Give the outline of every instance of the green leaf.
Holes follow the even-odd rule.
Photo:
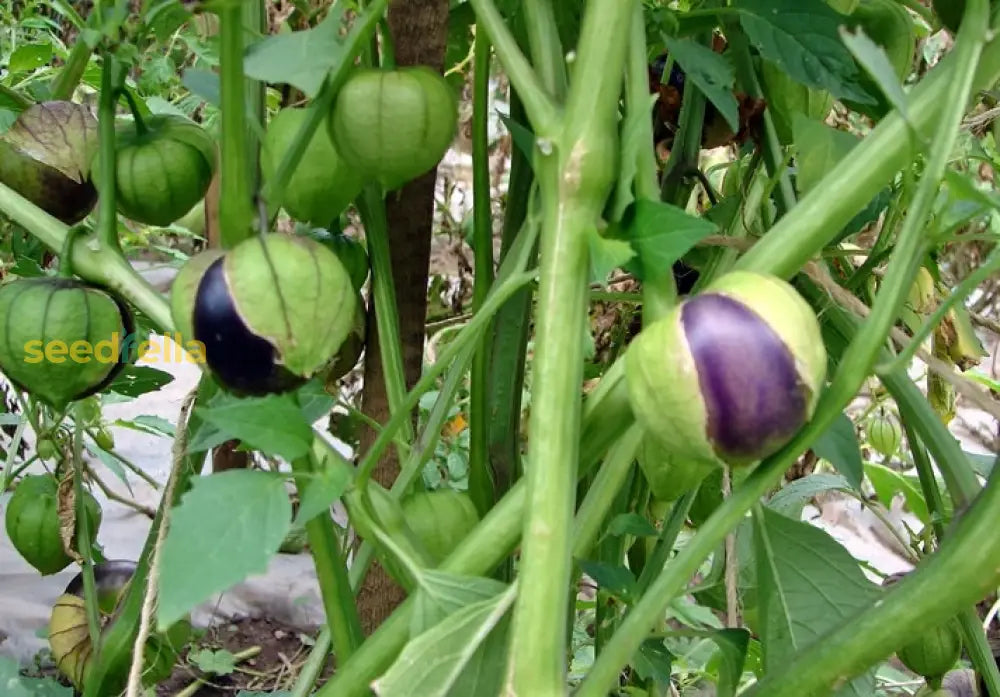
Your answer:
[[[191,15],[178,0],[156,0],[146,12],[146,23],[153,31],[158,41],[167,42],[177,30],[190,19]]]
[[[985,478],[989,477],[1000,456],[987,455],[965,451],[965,455],[969,460],[971,466],[978,475]]]
[[[165,436],[171,438],[175,438],[175,430],[174,425],[162,417],[147,415],[141,415],[131,420],[125,420],[119,419],[115,421],[115,425],[150,434],[160,436]]]
[[[813,442],[812,448],[816,455],[830,462],[855,490],[860,490],[863,477],[863,465],[856,433],[853,423],[846,414],[841,414],[827,430]]]
[[[195,664],[201,671],[220,676],[230,675],[235,669],[235,656],[230,652],[226,650],[211,650],[203,648],[190,656],[189,660]]]
[[[868,37],[859,25],[855,34],[845,27],[840,26],[840,34],[844,43],[855,58],[872,78],[875,83],[892,105],[909,124],[909,117],[906,104],[906,98],[895,69],[892,65],[883,47],[877,44]]]
[[[793,137],[797,152],[797,163],[796,186],[800,193],[806,193],[822,180],[853,148],[859,142],[855,136],[828,126],[822,122],[811,119],[796,113],[793,117]]]
[[[293,85],[309,97],[315,97],[329,73],[344,57],[344,47],[340,39],[340,32],[344,24],[346,8],[343,3],[333,7],[325,19],[316,27],[287,34],[268,36],[248,47],[244,61],[244,71],[247,76],[263,82]]]
[[[589,249],[590,277],[593,282],[603,283],[614,269],[623,267],[636,255],[632,247],[627,241],[602,236],[595,228],[591,228],[588,234]]]
[[[846,478],[841,475],[819,473],[809,475],[785,485],[774,494],[766,504],[769,508],[790,518],[800,519],[805,503],[817,495],[826,491],[835,490],[845,491],[856,490]]]
[[[0,693],[5,697],[73,697],[74,693],[73,689],[59,684],[52,678],[35,679],[20,676],[18,664],[12,659],[5,656],[0,656]]]
[[[499,581],[487,578],[466,576],[430,569],[424,569],[417,578],[417,589],[414,600],[414,610],[411,616],[410,637],[416,637],[428,630],[459,609],[496,596],[505,590],[506,586]]]
[[[904,496],[907,508],[925,524],[930,524],[930,514],[925,500],[922,493],[917,484],[894,470],[877,463],[865,463],[865,472],[879,500],[888,509],[894,497],[900,493]]]
[[[113,454],[106,451],[95,443],[88,442],[85,443],[86,450],[92,455],[98,458],[104,466],[108,468],[128,489],[130,494],[134,494],[123,466],[119,459]]]
[[[716,692],[717,697],[735,697],[744,669],[750,637],[750,633],[745,629],[720,629],[711,633],[709,637],[719,648],[719,665]]]
[[[342,496],[350,483],[350,476],[345,468],[337,467],[324,467],[314,472],[310,477],[308,485],[302,494],[294,525],[301,526],[313,518],[327,511],[332,504]]]
[[[109,390],[118,394],[129,397],[137,397],[147,393],[153,392],[172,382],[174,378],[170,373],[146,366],[127,365],[109,386]]]
[[[735,81],[735,69],[725,57],[691,38],[673,39],[664,35],[664,41],[669,53],[683,70],[686,78],[692,80],[699,89],[725,119],[731,130],[735,133],[739,131],[739,120],[738,105],[733,92]]]
[[[211,105],[218,107],[221,103],[221,83],[218,75],[210,71],[192,68],[184,70],[181,81],[182,85],[188,89],[191,93],[201,98]]]
[[[612,536],[632,535],[636,537],[656,537],[660,534],[653,525],[644,517],[635,513],[618,514],[609,524],[606,534]]]
[[[232,470],[194,479],[191,488],[173,511],[162,554],[162,566],[159,580],[157,621],[161,632],[214,594],[226,590],[251,575],[264,573],[290,529],[292,510],[283,477],[260,471]]]
[[[675,657],[666,647],[662,639],[645,639],[632,661],[632,665],[639,677],[644,680],[653,680],[662,684],[669,684],[672,668],[672,664]]]
[[[776,64],[795,80],[810,87],[827,90],[838,98],[849,98],[866,105],[875,102],[858,84],[859,74],[855,62],[839,37],[839,28],[844,18],[826,4],[825,0],[739,0],[733,3],[740,14],[740,21],[750,40],[765,58]]]
[[[290,460],[304,456],[310,452],[313,435],[310,424],[304,419],[299,406],[291,395],[271,395],[261,398],[239,399],[221,391],[207,406],[195,409],[205,421],[212,424],[231,438],[240,440],[252,448]]]
[[[294,394],[304,417],[308,423],[312,424],[329,413],[336,403],[336,399],[326,391],[321,380],[315,379],[307,383]]]
[[[535,144],[535,137],[532,131],[524,125],[503,114],[498,112],[498,116],[508,131],[510,132],[513,143],[520,150],[527,160],[529,164],[532,162]]]
[[[7,69],[11,75],[35,70],[49,63],[53,56],[53,47],[50,42],[23,44],[14,50],[10,57]]]
[[[666,271],[700,241],[717,230],[716,225],[702,218],[691,216],[679,207],[663,202],[640,199],[634,205],[631,218],[624,232],[636,252],[636,259],[628,266],[640,280],[646,275],[644,269]]]
[[[505,617],[515,597],[515,587],[510,587],[507,591],[492,598],[464,607],[408,643],[388,671],[372,684],[372,690],[380,697],[463,697],[474,694],[496,694],[503,676],[504,660],[502,650],[484,651],[476,658],[481,649],[492,645],[501,650],[505,643],[506,623]],[[467,692],[468,680],[475,678],[475,683],[496,685],[491,689],[477,688],[476,692]],[[490,640],[496,633],[501,636],[495,643]]]
[[[629,602],[634,596],[636,589],[636,580],[631,571],[623,566],[588,560],[578,560],[582,571],[595,581],[601,589],[625,602]]]
[[[764,649],[764,668],[766,674],[785,666],[800,652],[824,638],[831,631],[847,620],[867,610],[881,594],[880,589],[865,577],[857,561],[826,532],[810,524],[790,519],[765,507],[753,516],[758,588],[759,631]],[[874,693],[874,674],[870,671],[850,682],[835,694],[868,697]]]
[[[621,161],[612,205],[610,209],[609,220],[616,224],[620,222],[625,212],[635,199],[634,183],[639,173],[640,157],[650,148],[649,141],[651,130],[649,116],[658,98],[657,94],[652,94],[643,108],[631,107],[621,123]],[[652,179],[656,173],[647,173]],[[655,180],[651,180],[650,186],[655,185]]]

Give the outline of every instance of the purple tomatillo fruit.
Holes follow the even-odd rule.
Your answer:
[[[747,465],[780,450],[811,417],[826,372],[827,358],[817,319],[808,304],[788,283],[777,278],[746,272],[733,272],[719,279],[700,294],[680,303],[670,314],[645,328],[633,342],[626,357],[626,377],[631,401],[638,420],[648,432],[674,459]]]

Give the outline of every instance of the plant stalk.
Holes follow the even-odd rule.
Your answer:
[[[612,185],[617,143],[617,114],[625,60],[625,44],[607,41],[608,36],[626,35],[634,4],[617,0],[594,0],[588,4],[582,25],[573,84],[570,89],[561,134],[546,147],[540,140],[533,158],[540,188],[543,220],[540,244],[540,274],[529,428],[532,435],[526,462],[528,514],[524,524],[519,571],[520,588],[513,611],[507,689],[522,696],[563,694],[566,683],[565,633],[572,570],[571,535],[580,429],[580,391],[583,374],[583,337],[587,329],[587,289],[590,238]],[[536,133],[542,132],[532,118]]]
[[[473,311],[478,311],[486,299],[493,282],[494,267],[490,169],[488,130],[491,48],[485,32],[477,32],[475,39],[472,136],[473,154],[473,233],[474,267]],[[480,514],[484,514],[494,502],[495,487],[488,454],[489,422],[489,375],[491,335],[488,331],[479,341],[473,358],[470,391],[469,417],[470,439],[469,462],[469,492]]]
[[[221,245],[225,249],[231,248],[253,235],[253,212],[251,200],[245,101],[246,83],[243,70],[244,48],[242,3],[220,3],[217,10],[220,22],[220,85],[222,106],[220,196],[219,204]]]

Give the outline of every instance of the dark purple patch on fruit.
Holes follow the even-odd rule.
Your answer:
[[[137,567],[137,563],[127,560],[111,560],[94,565],[95,584],[100,594],[112,592],[118,593],[131,578]],[[79,597],[84,597],[83,573],[81,571],[71,580],[64,590],[64,594],[73,595]]]
[[[254,334],[243,321],[230,295],[223,267],[224,258],[220,258],[211,264],[201,280],[196,294],[193,321],[195,339],[204,345],[206,362],[218,381],[235,394],[260,395],[283,392],[304,384],[305,380],[275,362],[276,357],[274,347],[266,340]]]
[[[725,459],[751,461],[767,456],[787,441],[805,422],[807,400],[796,371],[794,358],[779,336],[755,313],[738,301],[722,295],[708,293],[694,297],[683,305],[681,321],[697,371],[701,393],[706,407],[708,436],[719,456]]]

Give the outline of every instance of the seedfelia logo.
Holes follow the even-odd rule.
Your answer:
[[[24,347],[25,363],[38,364],[44,361],[60,364],[70,361],[76,363],[87,363],[94,362],[110,364],[128,360],[135,348],[138,358],[150,362],[166,362],[206,363],[204,343],[197,341],[189,341],[185,343],[179,333],[171,333],[164,335],[170,342],[154,342],[147,339],[142,339],[135,333],[128,334],[123,338],[116,332],[108,339],[94,343],[81,340],[70,343],[58,340],[47,342],[36,340],[27,342]]]

